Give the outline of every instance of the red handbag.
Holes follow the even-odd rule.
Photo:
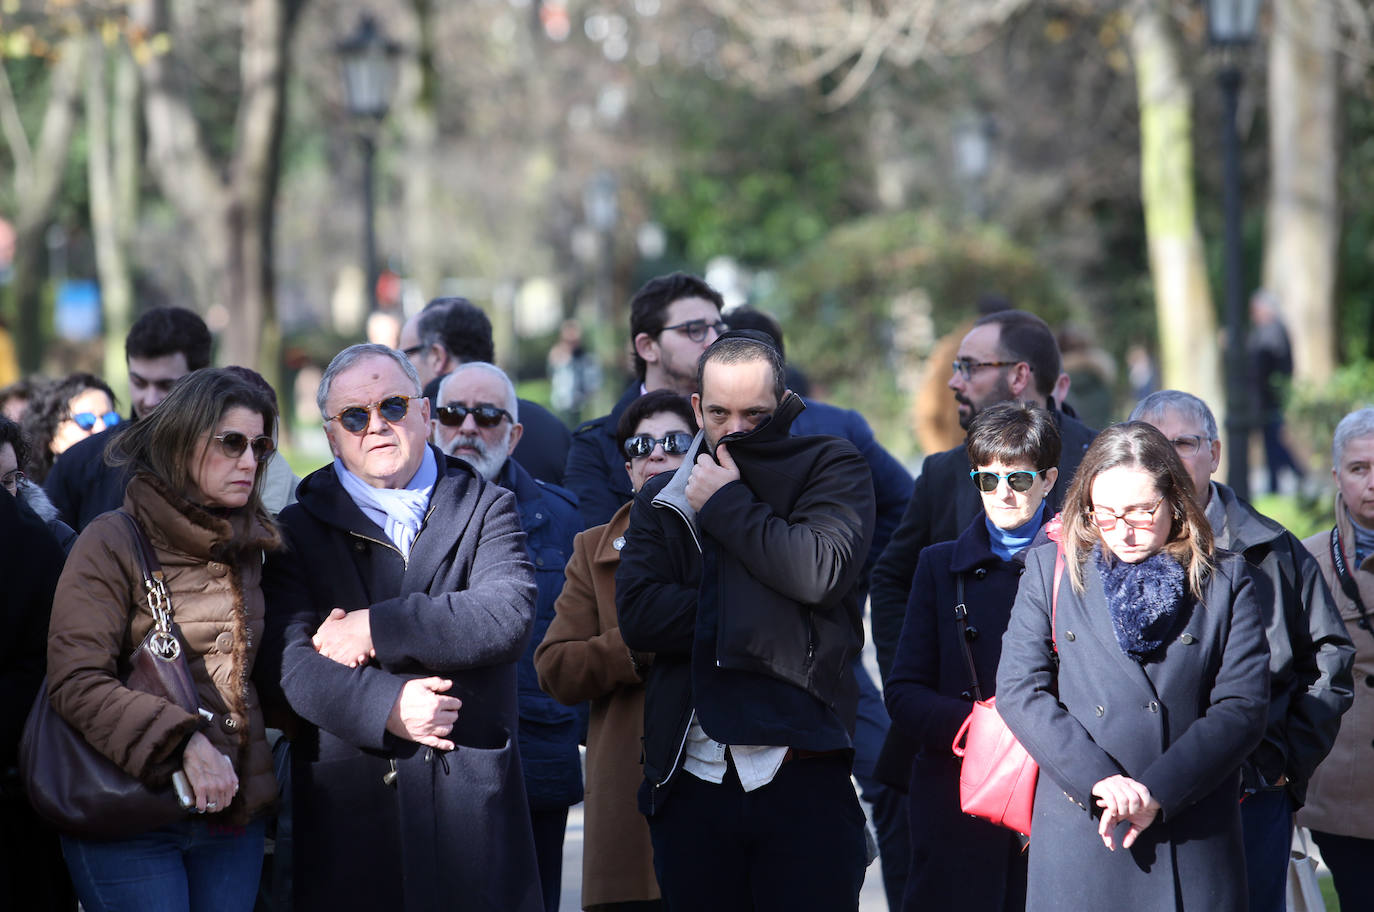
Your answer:
[[[960,637],[973,681],[974,707],[956,735],[952,745],[953,754],[960,759],[960,806],[965,813],[1013,830],[1025,836],[1030,836],[1039,766],[1023,748],[997,712],[994,697],[982,700],[967,634],[967,611],[963,597],[963,581],[961,575],[957,582],[959,604],[955,608]],[[1051,632],[1053,641],[1059,587],[1064,567],[1062,542],[1056,556],[1052,597]],[[1058,542],[1058,528],[1053,528],[1049,535]]]

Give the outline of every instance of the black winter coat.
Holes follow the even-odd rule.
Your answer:
[[[134,419],[130,418],[113,427],[78,442],[68,449],[53,465],[42,486],[62,520],[79,533],[98,515],[121,508],[130,476],[126,468],[107,465],[104,460],[106,447],[122,431],[132,426]]]
[[[969,627],[977,633],[970,645],[982,698],[994,696],[1003,636],[1024,567],[1024,552],[1007,561],[992,553],[986,518],[980,514],[956,540],[926,547],[919,562],[893,667],[883,693],[894,729],[902,731],[917,751],[911,766],[907,802],[913,857],[902,909],[959,909],[963,912],[1021,911],[1024,898],[1026,867],[1017,835],[1008,830],[964,814],[959,805],[959,764],[950,746],[972,706],[972,684],[954,609],[959,602],[957,579],[962,576]]]
[[[404,908],[409,912],[445,909],[538,912],[542,903],[517,744],[516,666],[530,630],[535,589],[513,494],[483,480],[465,463],[433,451],[441,466],[426,519],[406,562],[384,533],[352,502],[329,465],[311,474],[300,485],[297,502],[278,518],[289,548],[272,556],[265,569],[263,586],[268,605],[267,632],[258,664],[271,680],[275,658],[283,695],[304,723],[292,743],[296,909]],[[391,735],[384,724],[406,680],[431,675],[449,677],[462,706],[451,736],[457,750],[443,754]],[[332,608],[369,609],[376,661],[356,670],[316,654],[310,638]],[[393,786],[382,782],[393,761],[399,773]]]

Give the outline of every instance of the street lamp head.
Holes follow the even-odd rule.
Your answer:
[[[1206,9],[1209,41],[1214,45],[1224,47],[1241,47],[1251,44],[1256,36],[1259,10],[1263,0],[1206,0]]]
[[[401,51],[401,46],[387,38],[371,15],[365,13],[360,18],[358,25],[352,34],[338,43],[335,49],[341,64],[347,105],[351,114],[358,118],[383,119],[389,109],[395,76],[396,60]]]

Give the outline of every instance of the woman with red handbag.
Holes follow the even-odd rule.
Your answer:
[[[1005,636],[998,673],[997,707],[1004,721],[1040,767],[1029,853],[1027,910],[1119,910],[1208,909],[1245,910],[1247,893],[1241,835],[1239,767],[1263,734],[1269,702],[1268,655],[1253,576],[1241,556],[1215,549],[1207,521],[1191,495],[1191,482],[1171,443],[1152,426],[1135,421],[1103,430],[1088,449],[1068,492],[1063,511],[1064,576],[1052,622],[1054,547],[1032,549]]]
[[[153,412],[141,418],[114,441],[114,455],[132,471],[122,509],[94,519],[78,538],[57,586],[48,639],[48,682],[52,708],[98,752],[150,788],[164,788],[181,771],[191,812],[165,826],[100,838],[63,833],[63,851],[80,901],[87,912],[196,909],[205,912],[246,912],[253,907],[263,858],[265,819],[278,794],[262,714],[251,676],[263,628],[264,604],[259,584],[264,550],[278,547],[280,539],[260,500],[261,481],[274,446],[275,404],[268,393],[231,369],[206,369],[184,376]],[[170,603],[171,621],[189,668],[199,713],[151,692],[131,688],[124,673],[135,649],[155,625],[153,591],[160,576]],[[144,538],[153,553],[139,557]]]
[[[967,441],[972,481],[981,494],[984,511],[956,540],[929,546],[921,553],[893,666],[884,689],[891,720],[918,745],[907,794],[913,856],[903,906],[905,910],[957,908],[966,912],[1019,912],[1025,904],[1026,863],[1020,839],[1009,830],[964,814],[960,808],[959,765],[949,747],[976,700],[992,697],[1001,643],[1017,590],[1026,548],[1043,539],[1048,510],[1044,500],[1055,483],[1062,441],[1048,411],[1020,404],[1003,404],[979,412],[969,426]]]

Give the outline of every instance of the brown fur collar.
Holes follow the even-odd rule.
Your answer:
[[[148,473],[137,473],[126,489],[124,508],[140,520],[152,543],[194,556],[235,564],[256,552],[275,550],[281,546],[281,538],[273,520],[261,511],[255,515],[243,510],[216,513],[190,501],[180,493],[174,492],[160,479]]]

